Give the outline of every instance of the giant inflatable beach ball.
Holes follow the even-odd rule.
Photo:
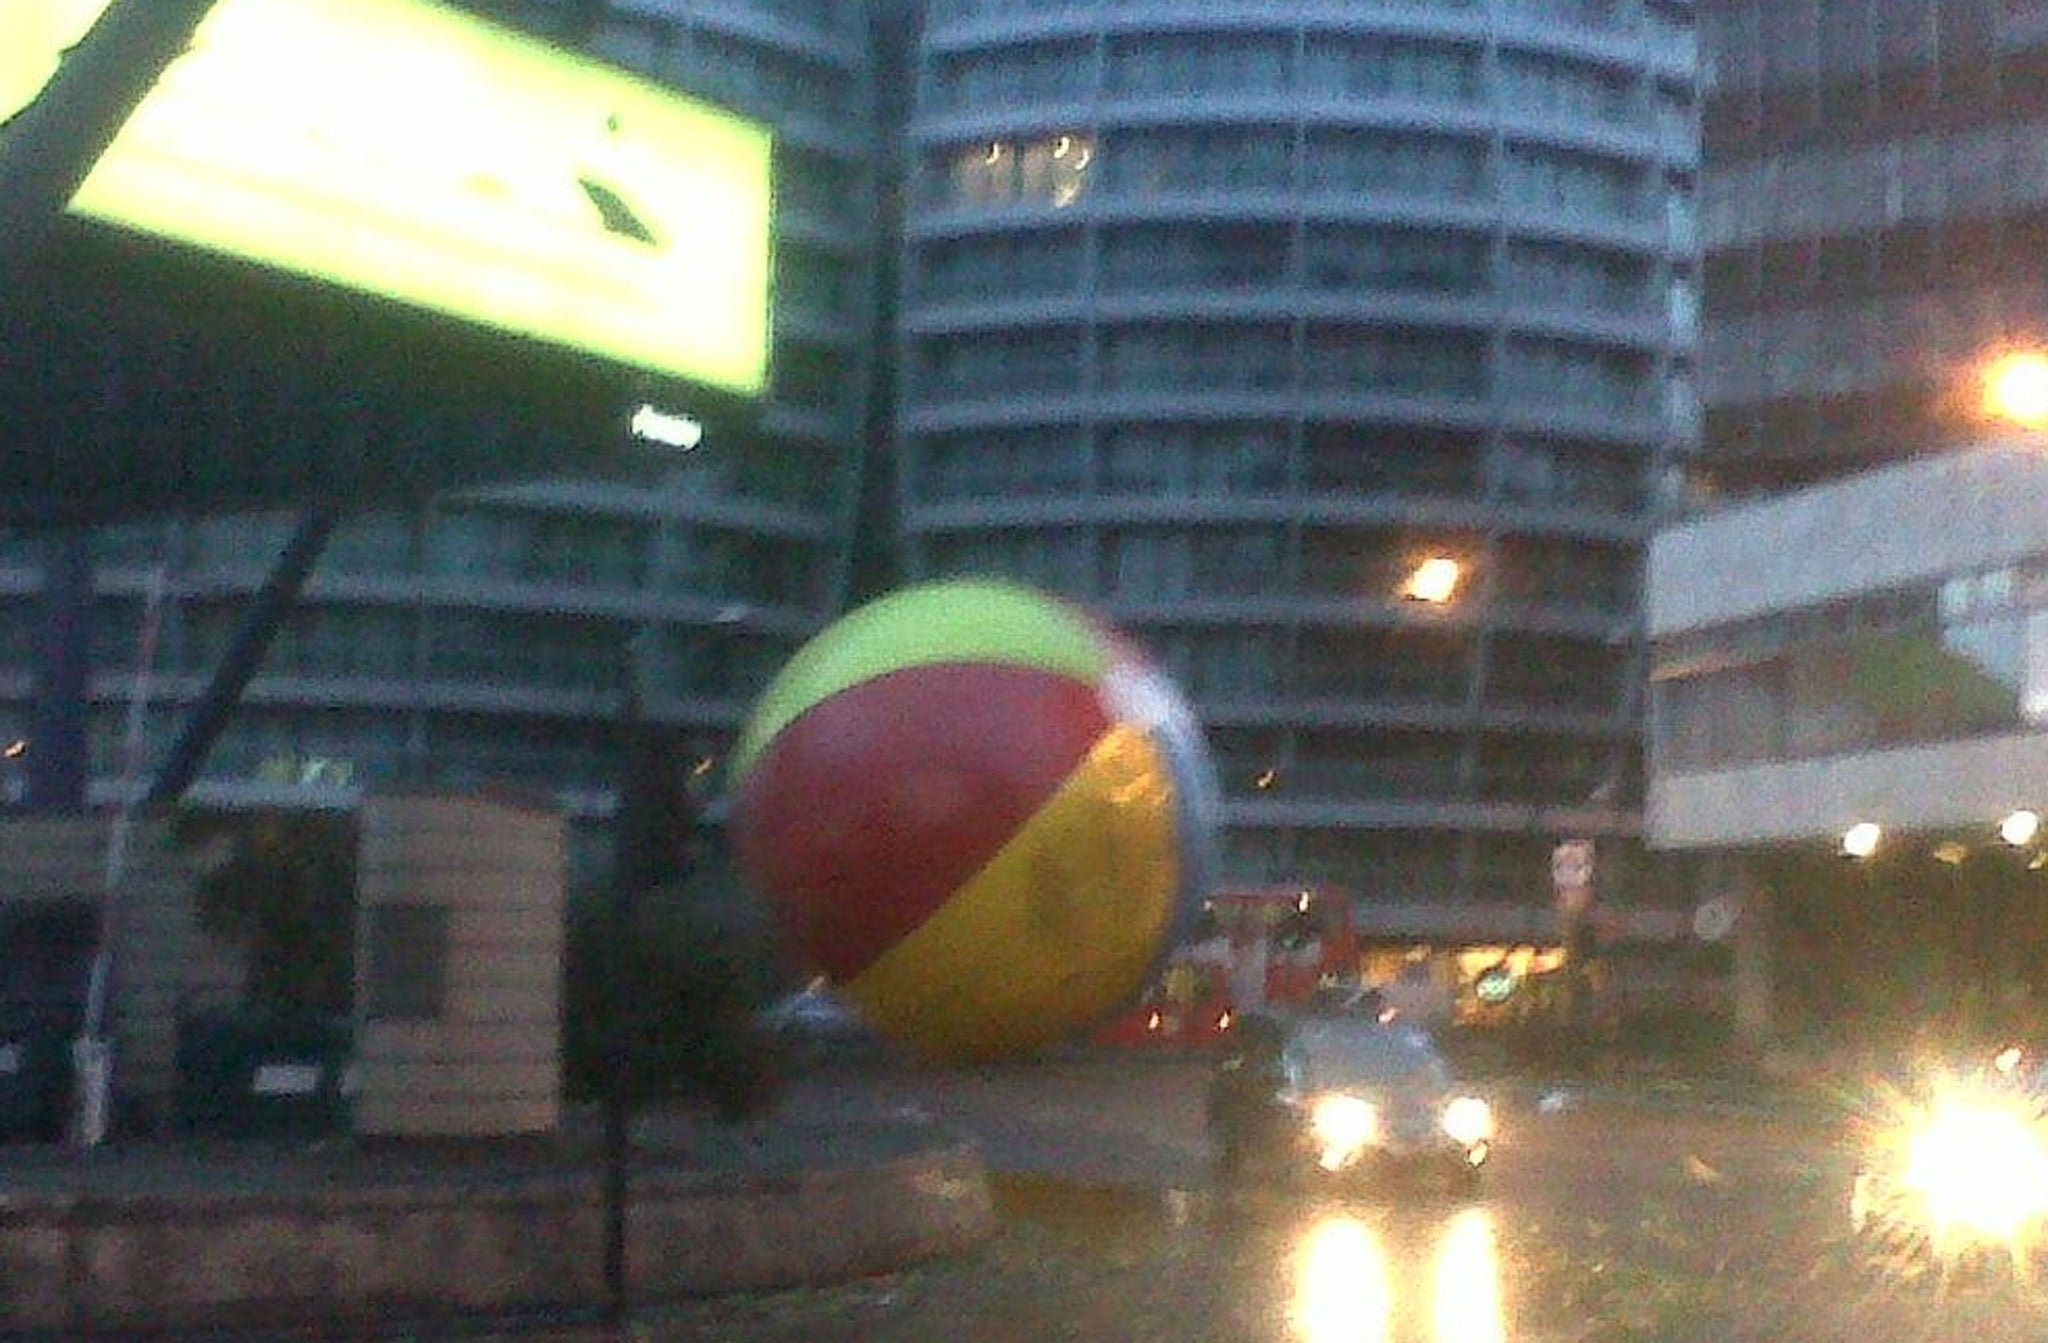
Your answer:
[[[1139,992],[1212,876],[1217,785],[1197,725],[1174,687],[1126,640],[1084,610],[1026,587],[998,581],[956,580],[909,588],[855,610],[803,647],[765,692],[735,748],[733,838],[742,870],[772,908],[792,946],[878,1031],[926,1057],[960,1062],[1032,1050],[1098,1022]]]

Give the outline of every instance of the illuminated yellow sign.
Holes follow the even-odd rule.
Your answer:
[[[169,67],[71,201],[71,211],[749,396],[761,393],[768,363],[770,134],[752,122],[423,0],[219,0],[188,51]],[[0,0],[0,119],[29,105],[109,0]]]

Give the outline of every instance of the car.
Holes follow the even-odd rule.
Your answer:
[[[1496,1142],[1494,1113],[1486,1101],[1457,1087],[1447,1064],[1428,1032],[1390,1012],[1355,1009],[1311,1010],[1249,1013],[1237,1022],[1212,1075],[1207,1098],[1207,1120],[1222,1176],[1232,1183],[1259,1176],[1285,1182],[1309,1181],[1359,1186],[1411,1173],[1440,1174],[1461,1188],[1475,1183]]]

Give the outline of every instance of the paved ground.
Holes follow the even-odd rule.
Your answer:
[[[797,1158],[822,1124],[917,1118],[977,1137],[997,1173],[1003,1228],[982,1250],[875,1279],[828,1288],[699,1302],[639,1313],[629,1334],[636,1343],[731,1340],[735,1343],[1115,1343],[1295,1340],[1299,1343],[1620,1343],[1624,1340],[1975,1343],[2048,1340],[2048,1295],[1999,1275],[1945,1285],[1861,1260],[1846,1242],[1846,1197],[1854,1160],[1843,1124],[1809,1112],[1590,1099],[1539,1107],[1540,1088],[1521,1086],[1502,1093],[1503,1142],[1483,1191],[1468,1199],[1428,1192],[1343,1201],[1299,1195],[1224,1196],[1212,1186],[1200,1124],[1201,1070],[1181,1064],[1073,1061],[955,1073],[884,1067],[811,1075],[792,1091],[781,1123],[726,1131],[673,1119],[654,1126],[714,1162]],[[590,1326],[489,1335],[490,1342],[599,1343],[613,1334]]]
[[[1866,1264],[1847,1242],[1845,1204],[1854,1159],[1844,1126],[1814,1118],[1589,1101],[1541,1112],[1529,1090],[1504,1097],[1505,1139],[1484,1192],[1468,1200],[1423,1194],[1348,1203],[1295,1196],[1222,1197],[1211,1186],[1199,1124],[1200,1072],[1187,1066],[1075,1063],[952,1074],[903,1072],[812,1079],[792,1099],[799,1108],[919,1110],[979,1137],[998,1171],[1005,1230],[978,1254],[843,1288],[693,1305],[643,1319],[636,1338],[905,1343],[1037,1343],[1041,1340],[1299,1340],[1303,1343],[1701,1340],[2035,1342],[2048,1336],[2048,1299],[2003,1277],[1944,1285]]]

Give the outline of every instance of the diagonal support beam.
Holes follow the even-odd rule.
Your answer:
[[[243,619],[199,703],[195,705],[178,739],[174,742],[141,804],[146,808],[178,800],[193,781],[262,662],[279,627],[292,609],[338,520],[335,510],[322,508],[303,513],[294,532]]]
[[[95,163],[165,69],[185,48],[216,0],[114,0],[90,31],[62,60],[42,92],[5,123],[0,140],[0,294],[18,294],[62,212]]]

